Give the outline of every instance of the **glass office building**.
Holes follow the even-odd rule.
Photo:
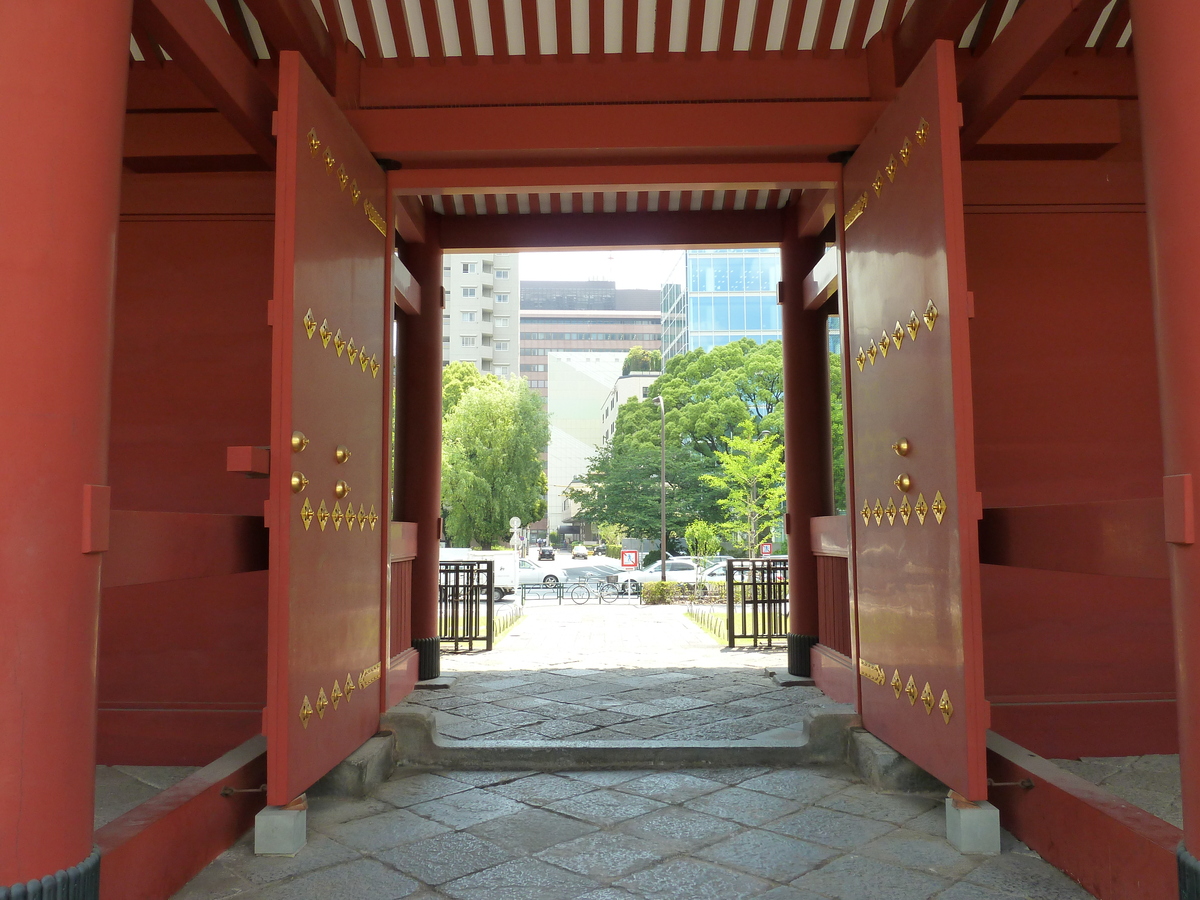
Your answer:
[[[662,290],[663,312],[663,360],[699,348],[708,349],[748,337],[760,342],[781,338],[780,312],[777,299],[777,286],[781,276],[779,249],[735,249],[731,250],[689,250],[686,254],[684,285],[664,285]]]

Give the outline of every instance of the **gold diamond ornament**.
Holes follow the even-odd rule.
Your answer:
[[[949,697],[948,691],[944,690],[939,701],[938,706],[939,710],[942,714],[945,724],[948,724],[953,714],[954,710]]]
[[[885,167],[885,172],[890,182],[894,182],[895,176],[897,169],[897,162],[895,157],[893,154]]]
[[[318,138],[314,127],[308,132],[307,136],[311,154],[315,156],[321,142]]]
[[[324,500],[322,500],[316,512],[316,516],[320,529],[324,532],[329,520],[330,514]]]
[[[356,686],[350,673],[347,673],[344,681],[345,687],[344,694],[345,698],[349,703],[353,691],[356,690]]]
[[[352,338],[350,338],[347,344],[347,358],[352,365],[357,361],[358,351]]]
[[[916,139],[918,144],[923,146],[925,144],[929,134],[931,126],[923,116],[919,122],[916,132]]]
[[[910,705],[915,705],[918,693],[914,678],[911,674],[905,686],[905,693],[909,699]]]
[[[310,340],[312,338],[316,329],[316,322],[311,308],[309,308],[305,314],[302,321],[307,335]]]
[[[875,178],[872,183],[873,188],[877,197],[881,195],[883,184],[883,177],[881,173],[877,171]]]
[[[366,524],[368,517],[364,504],[360,503],[357,519],[360,531],[364,531],[366,528]]]
[[[883,357],[886,358],[890,349],[891,345],[890,337],[887,331],[883,331],[879,345],[879,349]]]
[[[928,330],[932,331],[935,323],[939,315],[938,311],[932,299],[930,299],[924,313],[923,318]]]
[[[923,493],[919,493],[917,502],[914,506],[914,511],[919,519],[919,524],[923,525],[928,513],[928,507],[923,497]]]
[[[892,335],[892,336],[895,349],[899,350],[901,348],[905,334],[905,329],[898,320]]]
[[[321,687],[318,696],[315,707],[319,718],[323,718],[324,713],[329,704],[323,687]]]
[[[344,519],[343,513],[341,509],[339,501],[335,501],[332,516],[332,521],[335,527],[335,531],[339,531]]]
[[[947,505],[939,490],[936,494],[931,508],[938,524],[942,522],[944,516],[947,510]]]
[[[869,361],[873,366],[879,351],[875,342],[873,340],[866,350]]]
[[[332,338],[337,356],[341,357],[346,344],[345,340],[341,336],[341,332],[339,328],[334,334]]]
[[[343,696],[338,681],[335,679],[330,697],[334,710],[336,711]]]
[[[889,522],[889,525],[893,525],[897,514],[897,508],[894,503],[893,499],[889,496],[889,501],[887,506],[884,510]]]
[[[313,709],[310,703],[309,698],[305,695],[299,713],[299,717],[304,728],[307,729],[308,724],[313,714]]]
[[[372,505],[367,517],[371,530],[374,531],[379,517],[376,512],[374,505]]]
[[[910,140],[905,136],[899,151],[899,154],[904,165],[907,166],[909,162],[912,152],[912,145]]]
[[[930,714],[935,703],[933,694],[929,682],[926,682],[921,693],[921,699],[926,711],[927,715]]]
[[[884,513],[884,509],[880,501],[878,498],[872,511],[874,519],[877,525],[881,524]]]
[[[314,514],[310,501],[306,497],[300,511],[300,515],[304,529],[307,531],[311,525]]]
[[[327,146],[324,155],[324,161],[328,172],[331,171],[336,160]]]
[[[869,501],[864,501],[864,505],[861,514],[865,526],[870,526],[871,510]]]
[[[323,347],[327,348],[334,333],[328,328],[328,319],[323,319],[319,329],[319,334],[322,341]]]
[[[858,353],[855,358],[857,364],[860,372],[864,370],[866,363],[866,355],[860,346]]]
[[[911,338],[914,342],[919,331],[921,320],[913,309],[910,314],[910,318],[907,324],[907,330]]]
[[[898,700],[903,690],[903,686],[898,670],[895,670],[889,685],[892,687],[895,696]]]
[[[904,496],[898,511],[902,519],[904,525],[908,525],[912,512],[912,508],[908,501],[908,497]]]

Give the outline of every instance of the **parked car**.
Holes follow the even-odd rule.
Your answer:
[[[695,583],[704,566],[705,560],[688,557],[669,557],[666,561],[666,580],[674,582]],[[662,572],[660,561],[643,568],[625,572],[621,585],[626,591],[639,592],[642,583],[661,580]]]
[[[541,584],[551,586],[570,580],[570,576],[562,568],[555,566],[548,566],[522,558],[518,562],[520,573],[519,583],[523,585]]]
[[[571,555],[573,559],[587,559],[589,554],[587,548],[581,544],[576,544],[572,549]]]
[[[538,548],[538,561],[554,561],[556,558],[556,552],[553,547],[547,546],[542,546]]]

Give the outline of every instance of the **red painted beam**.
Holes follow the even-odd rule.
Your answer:
[[[896,85],[903,84],[936,40],[951,40],[956,46],[965,30],[981,7],[983,0],[919,0],[899,24],[892,38],[895,63]]]
[[[1052,61],[1062,56],[1076,38],[1095,23],[1096,17],[1106,4],[1106,0],[1027,0],[958,87],[963,109],[964,126],[961,133],[962,150],[967,152],[1034,83]]]
[[[101,856],[101,897],[125,900],[156,900],[173,895],[252,826],[255,814],[264,805],[265,793],[251,792],[221,796],[224,788],[253,791],[266,781],[266,743],[258,735],[192,775],[98,830],[94,839]]]
[[[419,200],[411,196],[398,196],[395,201],[394,214],[395,227],[403,241],[419,243],[425,241],[425,211]]]
[[[988,776],[999,784],[989,789],[989,800],[1000,809],[1001,823],[1019,839],[1103,900],[1176,900],[1179,896],[1175,849],[1184,837],[1181,830],[990,731],[988,735]],[[1034,786],[1028,789],[1012,783],[1028,779]]]
[[[729,156],[744,159],[760,156],[795,159],[824,159],[828,153],[857,146],[878,118],[884,104],[870,101],[831,102],[619,105],[607,106],[589,105],[486,108],[347,110],[345,115],[373,153],[403,162],[407,166],[452,161],[592,159],[602,155],[678,157]]]
[[[246,0],[246,4],[258,21],[266,39],[277,50],[298,50],[314,72],[331,93],[335,92],[335,73],[334,44],[316,9],[309,0]]]
[[[631,58],[608,53],[598,67],[592,56],[544,57],[533,67],[522,60],[479,57],[471,62],[448,57],[441,66],[419,58],[410,67],[387,62],[362,72],[360,107],[379,107],[533,105],[562,103],[647,102],[672,102],[759,99],[864,99],[870,97],[866,58],[850,59],[837,55],[822,60],[805,51],[789,61],[776,52],[764,53],[762,59],[751,59],[749,52],[738,52],[723,60],[707,54],[695,59],[676,53],[662,59],[643,53]]]
[[[596,249],[630,247],[678,248],[699,247],[763,247],[779,245],[783,231],[783,210],[770,209],[736,212],[727,211],[634,212],[558,215],[454,216],[441,218],[442,248],[447,251],[483,250],[488,251],[511,251],[545,249]]]
[[[276,104],[274,94],[238,46],[206,6],[183,0],[135,0],[136,17],[187,74],[190,79],[227,119],[264,162],[273,167],[275,158],[275,143],[271,133],[271,116]]]
[[[389,172],[389,188],[399,195],[542,193],[574,193],[616,191],[733,190],[828,188],[836,184],[840,176],[840,165],[823,163],[704,163],[554,166],[406,169]]]

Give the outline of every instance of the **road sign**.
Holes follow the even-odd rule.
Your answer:
[[[768,557],[772,555],[773,551],[773,544],[770,542],[763,542],[760,547],[760,557]]]
[[[628,568],[636,568],[638,564],[639,551],[631,549],[623,549],[621,552],[621,566]]]

